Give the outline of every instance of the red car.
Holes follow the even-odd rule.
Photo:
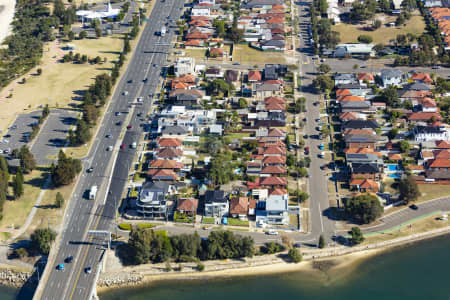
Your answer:
[[[309,154],[309,150],[310,151],[309,147],[305,147],[305,154]]]
[[[121,144],[120,148],[122,149],[126,149],[126,145],[124,144],[125,143]]]
[[[132,129],[132,125],[131,124],[127,126],[128,131],[130,129]]]

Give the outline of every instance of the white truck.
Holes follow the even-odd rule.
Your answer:
[[[96,195],[97,191],[97,186],[95,185],[93,186],[92,186],[89,192],[89,200],[95,200]]]
[[[160,32],[160,36],[163,36],[161,37],[165,36],[166,32],[166,27],[163,25]]]

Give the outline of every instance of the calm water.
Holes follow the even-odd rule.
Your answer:
[[[293,299],[300,300],[343,299],[341,300],[362,299],[366,300],[413,299],[439,299],[450,300],[450,235],[442,237],[393,250],[365,261],[348,276],[341,278],[330,277],[323,273],[316,276],[303,272],[298,272],[286,274],[225,279],[181,281],[168,281],[154,284],[143,288],[123,289],[106,293],[100,296],[100,300],[117,300],[121,299],[134,300],[148,299],[157,300],[181,299],[186,300],[246,300],[251,299],[266,300]]]

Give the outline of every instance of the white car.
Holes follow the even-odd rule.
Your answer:
[[[137,100],[137,102],[142,102],[143,101],[143,97],[138,97]]]
[[[123,94],[123,95],[127,96],[125,95],[128,95],[128,91],[124,91]]]
[[[274,230],[270,230],[266,233],[269,235],[278,235],[278,232]]]
[[[112,151],[113,149],[113,147],[112,146],[108,146],[107,149],[107,151]]]

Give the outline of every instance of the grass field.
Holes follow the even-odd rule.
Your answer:
[[[233,58],[233,62],[239,62],[243,64],[256,65],[254,64],[278,63],[283,64],[287,62],[284,57],[284,53],[280,52],[265,52],[251,48],[247,45],[235,45],[234,49]]]
[[[382,234],[383,233],[368,236],[362,244],[367,244],[380,242],[410,235],[412,234],[421,233],[435,229],[445,227],[450,225],[449,220],[445,221],[439,220],[440,215],[438,214],[432,216],[426,217],[411,223],[411,226],[406,225],[401,227],[398,229]]]
[[[335,25],[331,29],[340,33],[341,43],[351,43],[358,42],[357,39],[359,35],[370,35],[373,39],[373,44],[381,43],[385,44],[389,44],[389,41],[396,38],[397,35],[411,33],[415,35],[419,35],[423,32],[425,27],[425,23],[421,15],[413,15],[410,20],[407,21],[405,26],[397,27],[389,27],[383,26],[378,29],[374,31],[368,31],[364,30],[362,25],[354,25],[342,23]],[[394,19],[388,21],[395,21],[395,17]]]
[[[421,184],[417,186],[419,186],[419,190],[421,193],[421,195],[418,200],[420,201],[424,201],[442,197],[449,196],[450,196],[450,185],[433,185],[435,184],[429,185],[425,184]]]
[[[195,59],[197,62],[197,60],[201,61],[205,59],[205,57],[206,49],[185,49],[183,50],[185,53],[185,57],[191,57]]]
[[[72,42],[76,47],[75,53],[85,54],[93,58],[98,56],[107,58],[107,63],[94,65],[87,64],[82,64],[62,63],[56,62],[61,56],[69,52],[61,50],[65,43],[57,44],[55,43],[44,46],[44,54],[40,68],[42,69],[42,75],[36,77],[36,69],[32,70],[25,84],[18,84],[15,82],[5,88],[3,92],[8,91],[13,88],[12,97],[0,100],[0,130],[6,132],[6,128],[11,124],[17,115],[28,110],[34,110],[40,105],[49,104],[50,107],[68,107],[72,108],[76,105],[80,104],[80,92],[86,89],[92,83],[95,76],[109,71],[112,66],[111,62],[118,58],[118,51],[120,51],[123,45],[122,39],[118,36],[111,36],[98,39],[92,39],[76,40]]]
[[[11,199],[6,201],[3,207],[3,217],[0,223],[0,230],[6,231],[10,231],[14,229],[19,229],[21,225],[23,225],[40,193],[41,187],[45,181],[45,173],[40,170],[35,170],[28,174],[25,174],[24,179],[24,194],[21,198],[14,200]],[[10,190],[9,194],[12,195],[12,190]]]

